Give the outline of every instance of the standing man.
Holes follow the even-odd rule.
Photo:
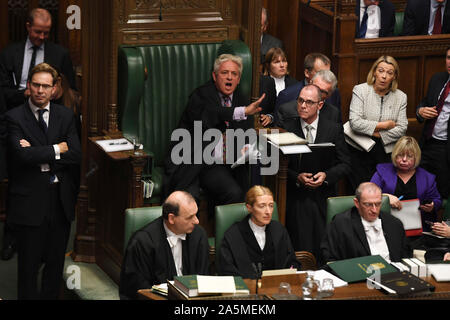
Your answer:
[[[173,276],[196,274],[207,275],[209,268],[209,249],[208,240],[205,230],[200,226],[197,216],[198,208],[194,198],[189,193],[182,191],[176,191],[167,198],[162,207],[162,216],[151,222],[134,234],[128,243],[121,269],[119,292],[120,298],[125,300],[137,299],[137,290],[151,288],[152,285],[164,283],[168,280],[173,280]]]
[[[449,0],[408,0],[405,10],[402,35],[422,35],[443,34],[450,33],[450,7]]]
[[[450,145],[449,141],[450,133],[450,69],[450,47],[446,49],[445,63],[446,71],[441,72],[434,74],[429,83],[426,96],[416,108],[416,115],[419,122],[425,122],[421,141],[422,155],[421,167],[436,175],[437,188],[443,200],[449,196],[450,186]]]
[[[0,88],[0,183],[6,176],[6,125],[5,118],[6,108],[6,104],[4,100],[3,93],[1,87]]]
[[[272,48],[279,48],[283,49],[283,44],[281,40],[271,35],[266,33],[269,22],[268,21],[268,14],[267,9],[263,7],[262,9],[261,16],[261,64],[263,64],[265,60],[265,56],[268,50]]]
[[[335,195],[336,183],[350,171],[350,160],[344,137],[342,125],[319,115],[319,111],[323,106],[320,89],[314,85],[307,85],[300,91],[297,108],[300,119],[290,119],[286,121],[285,129],[305,139],[310,143],[333,143],[334,147],[311,147],[313,153],[289,156],[287,194],[286,225],[295,251],[310,251],[318,259],[320,251],[320,242],[325,232],[326,216],[326,198]]]
[[[52,18],[50,14],[47,10],[40,8],[31,10],[27,19],[26,26],[28,35],[26,40],[11,45],[5,48],[0,54],[0,84],[4,92],[8,110],[18,106],[24,104],[30,95],[30,90],[27,89],[27,82],[30,72],[35,65],[45,62],[56,68],[65,75],[69,82],[72,89],[76,89],[75,80],[75,76],[71,59],[68,50],[47,40],[49,36],[52,25]]]
[[[8,155],[10,159],[7,222],[12,226],[16,233],[18,257],[18,299],[56,299],[60,291],[66,248],[70,231],[71,222],[74,218],[76,201],[79,188],[79,167],[81,160],[81,150],[75,124],[74,112],[64,106],[49,102],[54,92],[58,74],[50,65],[43,63],[33,68],[27,86],[31,96],[26,103],[7,112],[6,117],[8,127]],[[41,292],[38,293],[37,276],[42,262],[44,266],[42,279]]]
[[[327,228],[326,236],[324,238],[321,245],[321,250],[324,263],[332,261],[348,259],[372,255],[379,255],[387,260],[396,262],[411,255],[406,243],[406,237],[402,222],[391,214],[386,212],[381,212],[382,194],[381,189],[375,184],[370,182],[366,182],[359,185],[355,192],[354,207],[347,211],[336,215]]]
[[[357,0],[356,3],[355,13],[358,18],[358,22],[356,25],[356,38],[373,38],[394,36],[395,18],[395,8],[390,0]]]
[[[225,151],[222,147],[225,140],[222,135],[214,150],[205,151],[209,142],[202,142],[201,138],[207,129],[217,129],[224,134],[227,129],[236,130],[240,129],[245,130],[253,127],[253,114],[261,111],[260,104],[265,95],[255,102],[248,104],[236,89],[240,81],[242,72],[242,59],[238,56],[227,54],[221,54],[215,61],[212,76],[212,80],[194,90],[182,115],[177,130],[187,130],[190,134],[192,146],[188,155],[183,155],[190,158],[190,163],[184,161],[180,164],[175,164],[171,151],[166,161],[165,170],[164,189],[166,194],[179,190],[189,191],[199,202],[200,196],[200,187],[204,190],[215,205],[219,205],[244,201],[245,192],[248,188],[248,168],[241,166],[231,170],[231,163],[223,163]],[[210,165],[201,158],[201,163],[197,163],[195,155],[203,155],[204,151],[218,159]],[[197,136],[194,131],[198,124],[202,134],[199,138],[200,141],[193,141]],[[234,150],[235,160],[241,155],[240,151],[243,146],[237,146]],[[170,149],[175,149],[177,142]]]

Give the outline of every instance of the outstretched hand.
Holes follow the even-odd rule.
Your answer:
[[[245,115],[253,115],[261,111],[262,109],[260,106],[261,103],[265,97],[265,93],[263,93],[261,97],[256,101],[252,103],[245,108]]]

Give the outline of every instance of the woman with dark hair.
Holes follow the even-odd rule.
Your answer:
[[[295,267],[300,270],[300,264],[296,259],[294,251],[288,234],[284,226],[277,221],[272,220],[272,215],[274,208],[273,193],[267,188],[262,186],[256,185],[249,190],[246,195],[246,207],[249,213],[242,221],[234,223],[225,233],[219,252],[219,264],[217,268],[220,275],[238,275],[244,278],[256,278],[259,272],[256,271]]]
[[[299,82],[294,78],[289,76],[287,56],[281,48],[270,48],[265,56],[265,61],[263,65],[263,74],[260,78],[260,95],[266,92],[266,97],[261,105],[263,109],[261,117],[261,122],[263,126],[267,126],[273,123],[273,113],[278,93],[289,86]]]

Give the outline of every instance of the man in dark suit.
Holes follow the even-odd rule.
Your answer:
[[[168,280],[173,280],[173,276],[196,274],[207,275],[209,268],[209,249],[208,240],[205,230],[199,225],[199,221],[196,215],[198,210],[195,200],[188,192],[178,191],[171,194],[164,203],[162,207],[162,217],[151,222],[134,234],[127,245],[121,269],[119,291],[120,298],[124,300],[138,299],[137,290],[150,288],[154,285],[164,283]]]
[[[350,160],[344,138],[342,125],[327,119],[319,112],[323,106],[320,89],[314,85],[306,85],[299,94],[297,108],[300,119],[290,119],[285,122],[285,129],[305,139],[310,143],[333,143],[334,147],[315,147],[311,146],[312,152],[299,155],[289,155],[287,194],[286,225],[294,247],[295,251],[308,251],[319,257],[319,246],[325,231],[326,215],[326,198],[335,195],[335,187],[338,181],[350,171]]]
[[[263,64],[265,60],[265,56],[268,50],[272,48],[282,48],[283,50],[283,44],[281,40],[271,35],[266,33],[267,28],[269,23],[268,20],[268,14],[267,10],[263,7],[262,9],[261,18],[261,64]]]
[[[395,8],[390,0],[357,0],[356,3],[355,13],[358,18],[358,22],[356,25],[356,38],[368,38],[389,37],[394,35],[395,19]],[[376,25],[371,26],[370,22],[372,15]]]
[[[305,57],[304,62],[304,72],[305,78],[304,80],[290,86],[280,92],[277,97],[275,109],[275,123],[280,125],[279,121],[277,117],[280,113],[278,110],[282,104],[293,101],[297,99],[301,90],[305,85],[309,84],[316,73],[321,70],[330,70],[331,64],[330,59],[326,56],[320,53],[310,53]],[[340,93],[338,87],[333,92],[330,97],[327,98],[327,102],[328,102],[336,107],[340,110],[341,108],[341,102]]]
[[[404,13],[404,18],[402,35],[422,35],[443,34],[450,33],[450,5],[448,0],[408,0]]]
[[[337,80],[333,72],[329,70],[319,70],[314,76],[310,82],[320,88],[322,101],[325,101],[320,111],[320,115],[325,118],[333,122],[342,123],[341,114],[340,110],[336,107],[330,103],[328,98],[332,96],[336,89],[337,85]],[[297,100],[293,100],[283,104],[279,106],[276,117],[278,120],[278,127],[284,128],[286,120],[292,118],[298,118],[299,116],[297,110]]]
[[[364,182],[357,188],[354,200],[355,207],[345,212],[336,215],[328,226],[326,234],[321,244],[322,259],[324,263],[332,261],[354,258],[371,255],[379,255],[388,260],[396,262],[411,255],[406,242],[406,237],[403,225],[401,221],[387,212],[381,212],[382,194],[381,190],[376,184],[369,182]]]
[[[5,118],[6,108],[6,104],[4,100],[3,93],[1,87],[0,88],[0,183],[6,176],[6,132],[6,125]]]
[[[416,109],[416,115],[419,122],[425,122],[421,141],[422,154],[421,167],[436,175],[437,186],[440,194],[443,199],[448,198],[450,191],[450,144],[449,140],[450,134],[450,70],[450,46],[446,51],[446,71],[434,74],[429,83],[427,93]]]
[[[76,201],[79,188],[79,166],[81,159],[81,150],[75,124],[75,115],[69,108],[49,102],[54,92],[58,74],[50,65],[43,63],[33,68],[27,86],[30,91],[30,99],[23,105],[9,110],[6,114],[8,133],[7,143],[10,160],[7,221],[16,232],[18,259],[18,299],[56,299],[60,291],[66,247],[70,231],[71,222],[74,218]],[[41,292],[38,292],[37,276],[42,262],[45,266],[43,270]]]
[[[8,110],[17,106],[21,105],[26,101],[30,94],[26,87],[29,73],[34,66],[40,63],[45,62],[53,66],[63,73],[68,80],[72,88],[76,89],[74,72],[73,67],[68,50],[54,43],[47,41],[52,25],[52,19],[50,14],[47,10],[39,8],[40,9],[33,9],[30,13],[26,25],[28,36],[26,40],[7,46],[0,54],[0,86],[3,88]]]
[[[235,130],[240,129],[245,130],[253,127],[253,114],[261,111],[260,104],[264,96],[249,105],[236,89],[240,81],[242,70],[242,59],[238,56],[223,54],[216,59],[212,75],[213,81],[209,81],[205,84],[194,90],[181,117],[178,127],[174,132],[189,132],[191,147],[189,151],[183,149],[183,160],[175,159],[181,142],[174,142],[171,148],[165,164],[165,174],[163,185],[164,193],[168,194],[176,190],[186,190],[198,200],[200,199],[200,188],[206,192],[210,201],[216,205],[239,202],[243,202],[245,192],[248,188],[248,177],[245,166],[239,166],[232,170],[230,164],[240,156],[242,146],[235,144],[235,148],[226,148],[227,159],[223,162],[225,153],[223,141],[229,146],[229,141],[223,135],[227,129]],[[222,133],[216,143],[214,150],[206,149],[211,143],[201,140],[206,130]],[[229,159],[230,151],[234,151],[234,157],[230,163]],[[205,161],[205,157],[212,156],[211,162]],[[233,135],[227,134],[229,138]]]

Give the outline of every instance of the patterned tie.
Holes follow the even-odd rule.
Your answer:
[[[438,115],[438,116],[433,119],[429,119],[430,123],[428,127],[427,131],[425,135],[427,139],[431,138],[436,122],[443,107],[445,101],[450,91],[450,80],[448,80],[446,85],[437,103],[436,108]]]
[[[226,95],[223,95],[223,107],[231,107],[231,100],[230,96]],[[225,131],[222,135],[223,145],[223,157],[225,163],[226,155],[226,135]],[[225,121],[226,127],[229,128],[229,122],[227,121]]]
[[[442,4],[439,4],[437,10],[435,14],[434,26],[433,27],[432,34],[441,34],[442,26],[441,27],[441,22],[442,18],[441,13]]]
[[[306,134],[306,139],[308,143],[314,143],[313,137],[311,132],[313,128],[312,126],[308,124],[308,125],[305,126],[305,129],[307,133]]]
[[[48,109],[39,109],[38,112],[38,120],[39,126],[44,133],[45,134],[47,134],[47,130],[48,128],[46,123],[43,117],[44,112],[48,111],[46,110]]]
[[[366,5],[363,17],[361,23],[359,31],[358,38],[365,38],[365,35],[367,31],[367,25],[368,15],[367,11],[368,7]]]
[[[28,75],[28,80],[29,78],[29,77],[33,68],[34,68],[36,60],[36,57],[37,51],[39,48],[38,46],[34,46],[32,47],[33,51],[31,61],[29,66]]]

